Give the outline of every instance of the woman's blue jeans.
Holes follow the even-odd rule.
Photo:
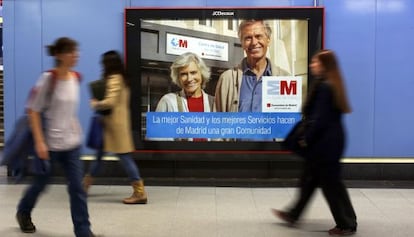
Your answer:
[[[116,154],[119,158],[124,169],[126,171],[129,178],[131,182],[136,181],[141,179],[139,170],[133,158],[132,157],[131,153],[127,153],[119,154],[120,153]],[[105,153],[104,151],[100,150],[98,150],[96,154],[96,158],[92,163],[89,170],[89,175],[94,176],[98,175],[101,169],[102,165],[102,158]]]
[[[50,151],[49,153],[52,166],[58,162],[61,166],[67,180],[67,188],[70,199],[70,207],[72,220],[76,237],[86,237],[91,235],[87,201],[87,196],[82,186],[83,168],[83,164],[80,158],[80,147],[76,148],[71,150],[54,152],[55,151]],[[35,176],[33,182],[26,190],[18,205],[17,212],[30,214],[35,206],[41,193],[45,191],[45,189],[51,178],[52,172]]]

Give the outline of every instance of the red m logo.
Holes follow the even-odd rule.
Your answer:
[[[288,82],[289,81],[281,81],[280,83],[281,91],[280,89],[280,94],[283,95],[288,94],[288,95],[292,94],[295,95],[297,94],[297,82],[295,81],[290,81],[289,85]]]
[[[188,47],[188,43],[187,40],[184,40],[180,39],[178,45],[180,48],[187,48]]]

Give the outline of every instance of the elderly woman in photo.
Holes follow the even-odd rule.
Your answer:
[[[188,52],[177,57],[170,67],[171,71],[170,75],[173,83],[180,87],[182,91],[169,93],[163,96],[158,103],[156,108],[156,112],[210,112],[212,108],[214,97],[208,94],[203,90],[210,78],[210,70],[199,56],[194,53]]]
[[[170,75],[173,82],[182,89],[177,92],[172,92],[164,95],[159,101],[156,108],[156,112],[211,112],[213,107],[214,97],[208,94],[203,90],[210,78],[210,70],[202,59],[194,53],[188,52],[177,57],[170,67],[171,72]],[[208,139],[198,138],[187,139],[193,141],[205,141]]]

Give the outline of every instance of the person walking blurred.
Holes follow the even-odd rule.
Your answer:
[[[346,92],[336,56],[332,50],[322,50],[313,56],[310,66],[311,73],[315,76],[315,80],[312,84],[302,111],[306,125],[303,139],[299,141],[299,145],[303,147],[305,151],[303,156],[305,160],[303,174],[300,180],[300,194],[293,206],[287,211],[272,209],[273,214],[284,221],[290,224],[295,224],[298,220],[313,194],[318,185],[321,187],[323,194],[327,201],[331,212],[335,221],[336,226],[327,232],[331,235],[336,235],[341,236],[354,234],[357,230],[357,220],[355,212],[348,193],[341,177],[341,166],[340,159],[343,155],[345,144],[345,134],[342,120],[343,114],[350,113],[351,109],[347,99]]]
[[[134,148],[130,118],[130,92],[128,78],[126,75],[123,61],[120,54],[116,51],[112,50],[104,53],[101,60],[103,71],[103,78],[106,82],[106,90],[104,100],[91,99],[90,104],[91,108],[98,111],[108,110],[112,111],[107,115],[103,115],[102,118],[104,131],[103,148],[97,151],[96,156],[83,180],[84,188],[87,193],[93,182],[93,178],[98,174],[102,164],[102,158],[105,153],[115,153],[120,159],[122,165],[129,177],[133,189],[133,193],[130,197],[123,199],[123,204],[146,204],[148,200],[144,185],[143,179],[141,178],[139,170],[132,156]]]
[[[87,197],[82,186],[82,177],[83,169],[80,157],[80,150],[82,139],[82,132],[77,114],[80,96],[79,79],[77,73],[71,70],[77,64],[79,57],[78,44],[75,40],[65,37],[60,37],[53,44],[48,46],[48,53],[55,58],[55,68],[46,72],[42,73],[28,101],[27,110],[29,121],[33,136],[36,159],[41,159],[46,163],[49,159],[52,163],[59,163],[62,167],[67,180],[71,214],[74,227],[75,237],[92,237],[96,236],[91,232],[87,203]],[[51,177],[51,169],[46,169],[40,174],[36,174],[32,183],[26,190],[18,205],[16,217],[22,232],[27,233],[33,233],[37,230],[30,216],[41,193],[43,193]]]

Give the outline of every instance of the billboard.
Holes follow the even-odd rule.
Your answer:
[[[125,51],[127,71],[131,78],[131,99],[132,121],[136,150],[282,150],[280,143],[294,125],[301,117],[301,108],[307,93],[308,83],[312,79],[308,72],[308,66],[311,55],[323,47],[323,8],[223,8],[219,9],[207,8],[137,8],[125,9]]]

